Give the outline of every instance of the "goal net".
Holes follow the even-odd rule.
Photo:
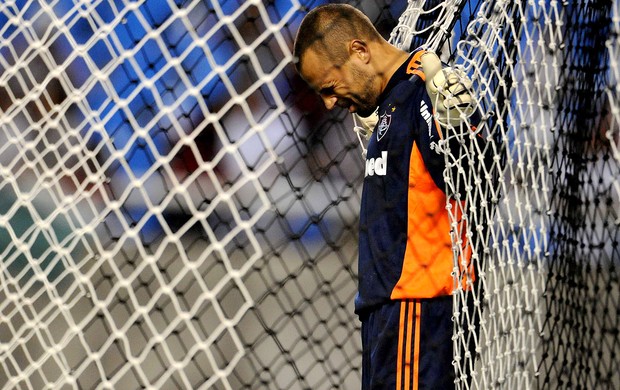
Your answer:
[[[361,374],[360,324],[352,309],[357,288],[358,216],[364,170],[362,150],[347,112],[328,112],[293,71],[292,42],[303,14],[324,1],[184,0],[115,1],[11,0],[0,3],[0,387],[10,389],[180,389],[359,389]],[[387,1],[348,1],[366,13],[390,42],[408,51],[422,45],[435,49],[448,65],[461,68],[472,80],[482,119],[477,130],[488,140],[485,150],[440,148],[446,163],[446,188],[466,188],[448,210],[453,225],[454,270],[454,366],[458,388],[620,388],[619,244],[620,208],[619,58],[620,5],[606,1],[397,0]],[[477,271],[477,280],[466,289],[458,271],[466,251]],[[467,146],[470,133],[447,128],[447,138]],[[479,155],[491,156],[492,164],[480,166]]]

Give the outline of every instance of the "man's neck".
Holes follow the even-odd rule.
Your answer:
[[[380,57],[380,64],[378,68],[379,74],[383,75],[382,76],[381,85],[381,92],[383,92],[387,86],[390,80],[395,73],[399,68],[409,57],[410,53],[408,53],[391,45],[388,47],[386,47]]]

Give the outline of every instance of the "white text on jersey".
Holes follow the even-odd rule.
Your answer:
[[[372,175],[382,176],[386,175],[387,171],[387,162],[388,152],[383,150],[380,157],[367,159],[365,169],[365,176],[374,176]]]
[[[428,126],[429,135],[432,140],[432,130],[431,132],[432,126],[432,115],[431,115],[425,102],[422,99],[420,106],[420,112],[423,118],[426,122]]]

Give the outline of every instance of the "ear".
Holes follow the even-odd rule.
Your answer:
[[[366,42],[358,39],[355,39],[350,42],[349,48],[350,56],[355,56],[364,63],[368,63],[370,60],[370,53],[369,48]]]

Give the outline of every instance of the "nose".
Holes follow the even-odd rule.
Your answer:
[[[334,108],[337,103],[338,99],[336,96],[332,95],[321,95],[323,101],[325,106],[328,110],[332,110]]]

